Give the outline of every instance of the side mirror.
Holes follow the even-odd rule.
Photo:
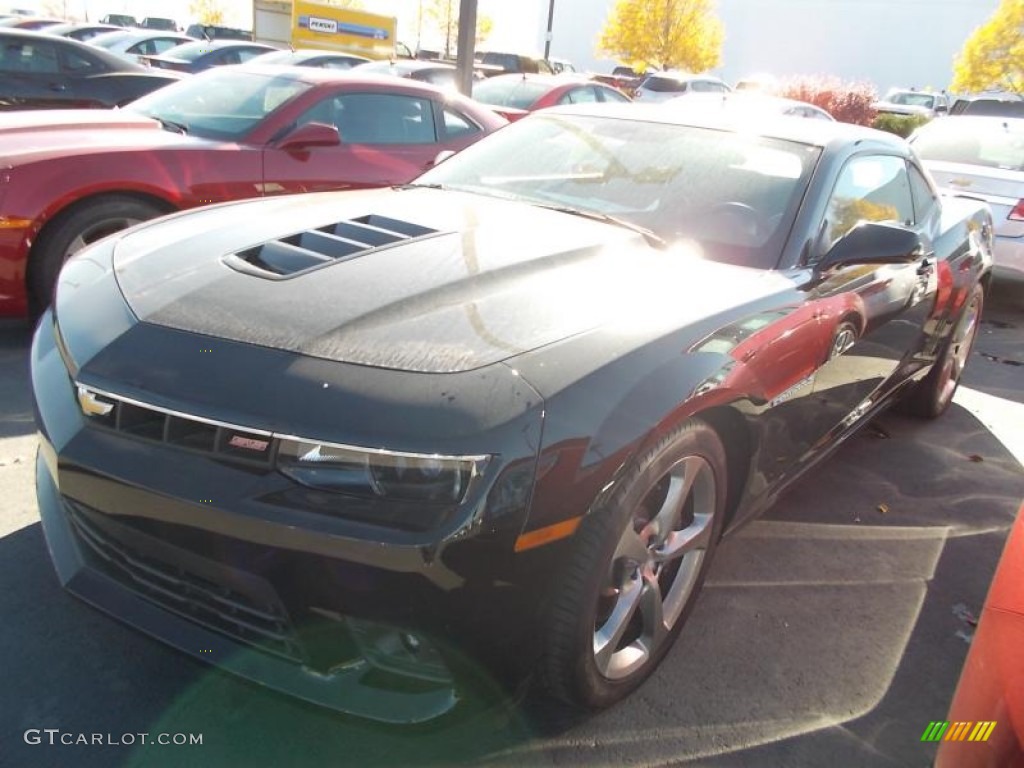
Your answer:
[[[451,157],[456,154],[454,150],[441,150],[435,157],[430,165],[431,167],[436,166],[442,163]]]
[[[313,147],[320,147],[337,146],[341,144],[340,134],[335,126],[317,122],[309,122],[302,125],[292,128],[281,137],[276,143],[276,148],[288,151],[304,150]]]
[[[834,267],[849,264],[891,263],[896,264],[913,262],[920,258],[923,253],[923,245],[918,233],[899,225],[874,222],[861,222],[841,237],[825,255],[814,266],[816,271],[822,272]]]

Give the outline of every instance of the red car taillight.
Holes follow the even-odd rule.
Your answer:
[[[1024,221],[1024,199],[1021,199],[1011,211],[1007,217],[1011,220]]]

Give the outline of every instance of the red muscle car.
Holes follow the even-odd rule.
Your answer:
[[[464,98],[415,81],[366,77],[310,68],[248,67],[219,68],[172,85],[117,111],[82,110],[25,112],[0,114],[0,317],[19,317],[48,304],[59,266],[78,248],[132,224],[177,210],[219,202],[275,194],[404,184],[433,163],[440,150],[459,150],[507,122],[490,110]]]

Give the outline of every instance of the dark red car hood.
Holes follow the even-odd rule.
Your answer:
[[[157,120],[126,110],[33,110],[0,112],[0,167],[14,167],[27,162],[73,155],[100,154],[120,149],[153,149],[183,146],[209,146],[219,143],[164,130]]]
[[[773,273],[724,265],[649,247],[640,235],[618,226],[529,205],[470,194],[424,189],[332,193],[286,197],[219,206],[178,216],[129,232],[115,249],[114,262],[119,285],[133,311],[143,322],[345,362],[413,371],[448,372],[471,370],[613,323],[652,322],[668,312],[670,324],[687,324],[789,287],[789,281]],[[311,240],[330,251],[332,232],[354,239],[352,222],[414,233],[409,238],[312,263],[304,251]],[[281,275],[266,267],[270,262],[287,265],[294,258],[300,266]]]

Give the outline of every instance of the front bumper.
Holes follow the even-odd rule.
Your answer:
[[[33,344],[32,376],[41,440],[37,469],[37,495],[46,538],[60,580],[70,592],[115,617],[191,655],[266,686],[329,708],[385,722],[410,723],[441,717],[463,699],[497,692],[525,666],[523,649],[537,615],[537,595],[554,547],[515,556],[512,547],[524,517],[511,513],[504,520],[487,520],[469,509],[425,529],[395,529],[269,503],[289,481],[270,467],[260,468],[151,441],[133,439],[87,424],[76,401],[72,382],[58,348],[52,318],[44,316]]]

